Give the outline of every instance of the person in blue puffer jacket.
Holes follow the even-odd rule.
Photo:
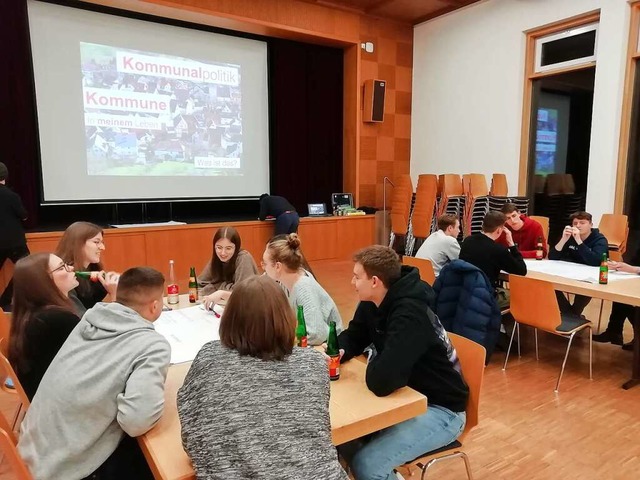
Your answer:
[[[433,286],[436,296],[434,310],[446,330],[466,337],[484,346],[487,352],[486,361],[488,362],[498,339],[501,321],[501,313],[494,292],[494,288],[484,272],[472,264],[462,260],[454,260],[445,266],[441,271]]]

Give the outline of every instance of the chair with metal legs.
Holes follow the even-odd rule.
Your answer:
[[[514,336],[517,329],[519,334],[520,324],[528,325],[534,328],[535,336],[536,360],[539,360],[537,330],[539,329],[568,339],[568,344],[554,391],[557,393],[565,368],[570,348],[576,334],[584,330],[589,330],[589,378],[592,379],[592,324],[587,320],[577,316],[561,314],[552,283],[515,275],[510,275],[510,307],[515,323],[504,364],[503,372],[506,368]]]
[[[426,453],[398,468],[400,470],[410,470],[417,468],[421,470],[421,480],[425,480],[429,468],[439,462],[456,458],[462,458],[464,462],[468,479],[473,480],[468,457],[463,450],[462,441],[469,431],[478,424],[479,399],[484,374],[486,351],[484,347],[464,337],[448,332],[449,337],[458,355],[463,376],[469,388],[469,397],[466,412],[466,422],[464,430],[458,439],[450,444],[433,451]]]

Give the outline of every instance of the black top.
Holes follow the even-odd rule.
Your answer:
[[[16,374],[30,401],[35,394],[41,380],[52,361],[71,332],[79,322],[79,317],[72,312],[56,307],[42,309],[35,314],[28,324],[25,333],[25,357],[29,366],[24,371],[20,368],[16,369]]]
[[[549,257],[550,260],[560,260],[589,265],[594,266],[599,266],[602,260],[602,255],[608,252],[608,242],[605,236],[596,228],[592,228],[591,233],[579,246],[573,237],[566,242],[561,251],[556,250],[555,246],[550,248]]]
[[[27,212],[23,205],[19,196],[14,192],[3,184],[0,184],[0,249],[7,249],[26,245],[26,238],[22,222],[27,216]]]
[[[108,293],[104,287],[99,281],[95,282],[85,278],[78,278],[79,285],[70,294],[70,298],[73,293],[85,308],[85,310],[92,308],[97,303],[102,301]]]
[[[493,286],[497,286],[501,270],[510,273],[518,275],[526,275],[527,271],[526,265],[520,252],[516,246],[507,248],[497,243],[483,233],[477,233],[468,237],[463,241],[460,252],[459,258],[477,267],[485,273]]]
[[[453,356],[453,350],[445,339],[444,329],[428,305],[434,294],[432,289],[421,280],[417,268],[403,265],[401,278],[392,284],[379,308],[372,302],[360,302],[352,320],[338,338],[340,347],[345,350],[343,362],[359,354],[373,342],[377,354],[367,363],[366,382],[369,389],[378,396],[385,396],[402,387],[408,386],[426,395],[430,404],[438,405],[455,412],[465,412],[469,391],[459,371],[459,364]]]
[[[265,220],[267,216],[272,216],[277,218],[280,215],[286,212],[295,212],[295,209],[285,197],[266,195],[260,199],[260,207],[259,220]]]

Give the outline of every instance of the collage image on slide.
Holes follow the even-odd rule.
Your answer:
[[[92,175],[151,176],[240,176],[243,172],[242,152],[243,144],[241,77],[240,66],[226,63],[207,63],[185,58],[82,42],[80,43],[87,164],[87,174]]]

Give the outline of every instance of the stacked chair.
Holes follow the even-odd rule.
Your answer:
[[[436,218],[438,183],[436,175],[425,174],[419,176],[418,180],[410,223],[410,236],[407,243],[406,253],[413,256],[417,250],[432,231]]]
[[[390,246],[400,254],[404,253],[406,246],[407,235],[409,231],[409,223],[411,210],[413,199],[413,187],[410,175],[400,175],[396,180],[396,184],[393,192],[390,217],[391,225],[391,233]]]

